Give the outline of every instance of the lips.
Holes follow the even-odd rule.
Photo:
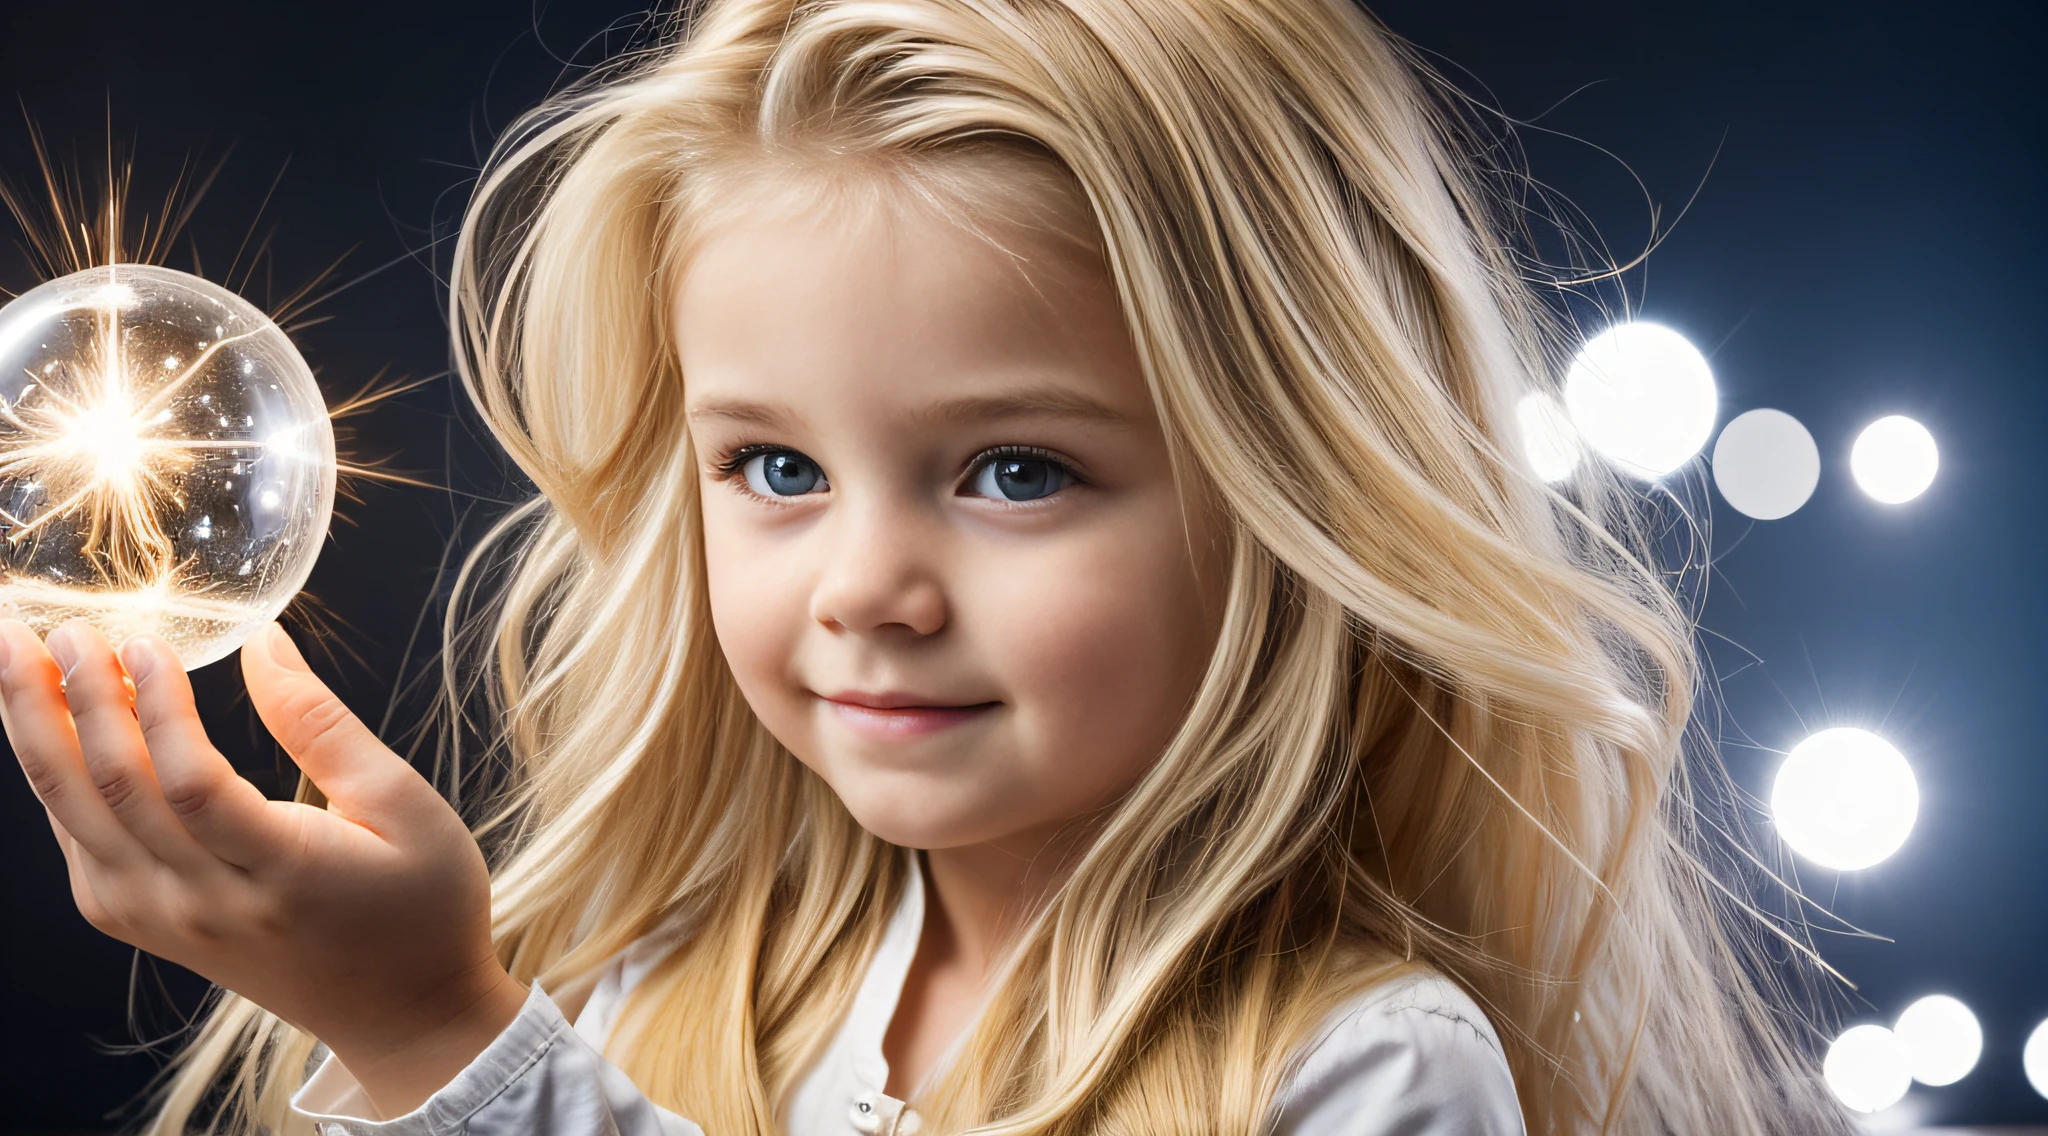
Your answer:
[[[874,740],[906,740],[932,735],[981,718],[1001,704],[995,701],[967,704],[947,703],[925,696],[902,692],[869,692],[849,691],[820,696],[821,700],[836,719],[854,732]]]

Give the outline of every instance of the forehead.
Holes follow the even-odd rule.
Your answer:
[[[870,406],[995,393],[1018,386],[1060,389],[1139,414],[1150,401],[1136,370],[1116,291],[1092,247],[1055,228],[992,210],[953,212],[904,190],[850,194],[759,194],[753,201],[729,204],[697,235],[674,295],[674,325],[691,409],[743,399],[819,404],[856,394]]]

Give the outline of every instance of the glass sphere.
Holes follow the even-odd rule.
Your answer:
[[[280,611],[303,586],[329,527],[336,476],[334,440],[327,410],[310,369],[282,330],[256,307],[226,289],[192,275],[156,266],[122,264],[86,269],[33,288],[0,310],[0,614],[13,614],[44,634],[74,616],[87,618],[114,643],[146,631],[166,639],[189,670],[223,658]]]

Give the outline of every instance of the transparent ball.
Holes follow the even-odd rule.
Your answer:
[[[188,274],[154,266],[122,264],[88,269],[40,285],[0,309],[0,602],[44,635],[71,617],[86,617],[115,642],[148,631],[170,642],[188,670],[221,659],[281,610],[305,583],[329,526],[336,475],[334,441],[327,411],[311,371],[283,331],[260,310],[222,287]]]

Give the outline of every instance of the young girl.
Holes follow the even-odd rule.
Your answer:
[[[326,692],[275,627],[242,652],[252,702],[327,803],[266,802],[207,745],[176,659],[149,637],[113,649],[89,627],[0,626],[7,731],[66,851],[78,906],[94,924],[225,988],[165,1092],[154,1127],[349,1133],[1278,1133],[1289,1134],[1846,1131],[1780,1022],[1699,858],[1681,741],[1695,680],[1685,618],[1629,543],[1623,497],[1591,470],[1560,496],[1530,474],[1511,433],[1516,400],[1549,382],[1544,325],[1465,143],[1418,67],[1348,0],[715,0],[624,70],[555,99],[502,146],[468,211],[452,288],[463,375],[490,428],[540,491],[472,558],[472,580],[515,548],[483,660],[512,786],[487,824],[505,851],[492,871],[453,809]]]

